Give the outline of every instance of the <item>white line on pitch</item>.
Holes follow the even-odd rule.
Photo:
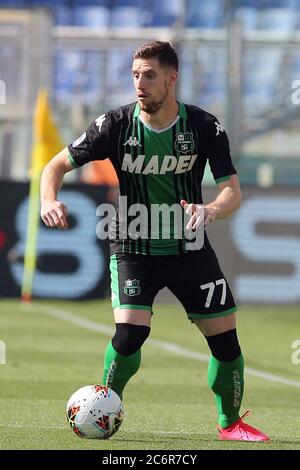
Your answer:
[[[21,304],[22,307],[29,311],[35,310],[39,312],[68,322],[72,324],[94,332],[98,332],[107,336],[112,336],[115,330],[112,327],[86,319],[67,311],[67,310],[53,306],[35,302],[30,304]],[[145,344],[153,345],[171,353],[184,357],[204,362],[208,362],[209,358],[209,355],[189,350],[174,343],[149,338]],[[245,372],[249,375],[261,378],[267,381],[279,383],[293,387],[300,388],[300,382],[265,372],[252,368],[246,367]]]

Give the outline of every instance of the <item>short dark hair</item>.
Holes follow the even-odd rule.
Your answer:
[[[159,62],[161,66],[165,65],[173,67],[178,72],[179,63],[177,54],[173,46],[169,42],[163,41],[153,41],[145,44],[136,50],[133,56],[133,59],[144,58],[156,58]]]

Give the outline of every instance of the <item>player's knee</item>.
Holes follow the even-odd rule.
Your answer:
[[[112,344],[115,350],[119,353],[125,356],[128,356],[133,354],[139,350],[149,335],[150,333],[150,327],[142,325],[137,325],[126,323],[116,323],[116,331],[114,336],[112,339]]]
[[[212,354],[215,358],[222,362],[232,362],[240,356],[241,352],[237,336],[236,329],[234,329],[209,337],[205,336],[206,339]]]

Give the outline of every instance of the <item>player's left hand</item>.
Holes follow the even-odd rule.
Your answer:
[[[184,200],[180,200],[181,205],[187,214],[191,216],[191,217],[186,227],[187,230],[196,230],[202,222],[204,226],[208,225],[210,222],[214,221],[217,217],[217,209],[213,207],[209,206],[205,206],[198,204],[188,203]]]
[[[218,211],[215,207],[208,206],[204,206],[204,225],[206,226],[211,222],[217,219]]]

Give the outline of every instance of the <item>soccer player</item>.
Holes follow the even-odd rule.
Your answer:
[[[133,55],[132,74],[138,101],[101,115],[88,128],[85,133],[51,160],[44,169],[41,186],[41,216],[46,226],[67,229],[67,209],[57,196],[65,173],[94,160],[101,160],[109,157],[118,175],[121,196],[127,196],[128,209],[138,203],[148,210],[138,229],[129,228],[133,217],[127,216],[127,238],[121,226],[121,216],[115,223],[110,262],[112,298],[116,328],[115,333],[105,352],[103,381],[122,397],[125,385],[138,370],[141,362],[141,348],[150,333],[153,300],[159,290],[166,286],[174,293],[185,309],[188,317],[204,335],[212,354],[208,365],[208,382],[216,398],[219,437],[224,440],[265,441],[269,439],[264,433],[244,423],[244,417],[239,415],[244,385],[243,379],[244,363],[236,332],[235,301],[205,232],[203,246],[198,249],[191,249],[185,233],[180,237],[172,221],[167,222],[163,216],[158,225],[158,234],[153,231],[152,208],[155,204],[178,205],[182,214],[186,211],[191,216],[186,228],[196,232],[202,218],[205,224],[229,216],[241,205],[241,192],[237,175],[231,160],[228,139],[225,131],[215,117],[202,109],[176,101],[175,88],[178,72],[178,59],[175,49],[167,42],[155,41],[143,45]],[[204,205],[204,217],[197,209],[202,203],[201,184],[207,160],[219,190],[216,200]],[[166,224],[170,230],[168,238],[161,236]]]

